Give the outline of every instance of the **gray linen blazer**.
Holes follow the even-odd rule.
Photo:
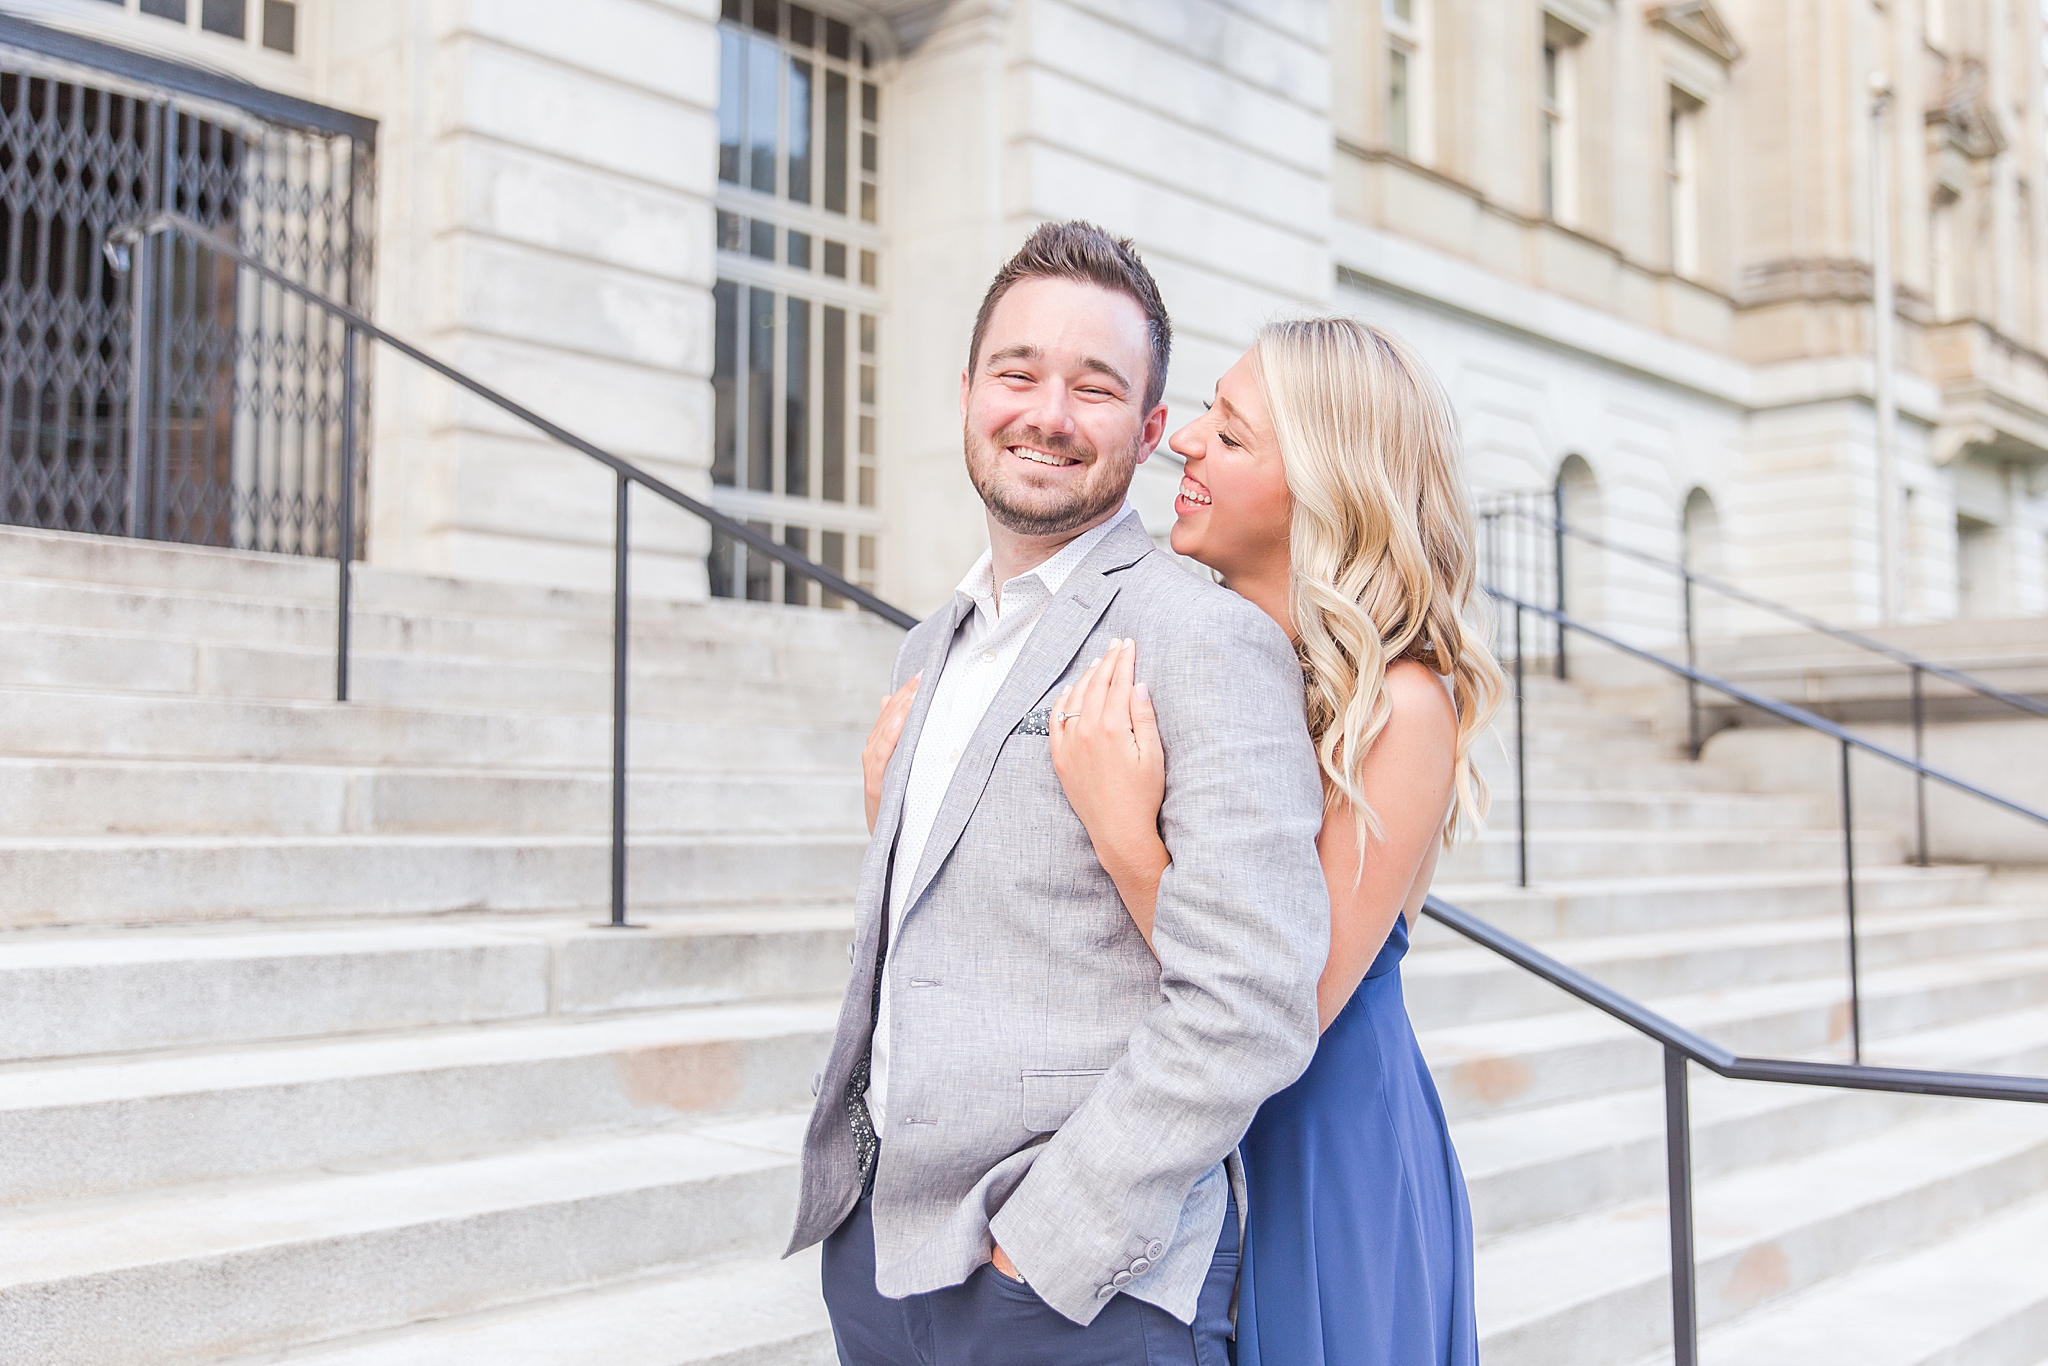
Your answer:
[[[964,1282],[1000,1243],[1040,1296],[1069,1319],[1086,1324],[1124,1288],[1189,1322],[1221,1228],[1228,1188],[1222,1167],[1262,1101],[1302,1073],[1317,1043],[1316,983],[1328,951],[1328,900],[1315,847],[1323,807],[1296,656],[1279,627],[1257,607],[1173,564],[1132,521],[1113,530],[1072,573],[1037,625],[957,766],[918,869],[901,930],[885,954],[892,999],[890,1095],[874,1189],[877,1289],[898,1298]],[[1119,636],[1137,641],[1138,676],[1151,688],[1168,762],[1162,830],[1174,857],[1158,889],[1154,955],[1138,933],[1052,770],[1044,713],[1067,683]],[[886,776],[880,812],[858,883],[853,973],[807,1135],[792,1252],[824,1239],[861,1195],[845,1090],[872,1032],[871,1001],[907,771],[948,647],[969,602],[962,596],[909,633],[894,666],[897,685],[921,668],[926,676]]]

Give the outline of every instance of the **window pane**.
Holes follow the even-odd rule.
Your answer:
[[[864,172],[874,174],[877,170],[877,139],[874,133],[864,132],[861,136],[861,167]]]
[[[768,556],[751,550],[745,550],[745,597],[751,601],[773,601],[772,578],[774,563]],[[772,528],[768,522],[750,520],[746,525],[766,536],[772,536]]]
[[[715,284],[714,443],[712,477],[714,484],[731,486],[736,482],[738,350],[738,286],[730,280],[720,280]]]
[[[1409,152],[1409,92],[1408,53],[1395,47],[1388,52],[1388,115],[1387,142],[1390,149],[1402,155]]]
[[[875,537],[862,535],[858,539],[858,569],[862,577],[859,582],[865,587],[876,568],[877,561]]]
[[[877,286],[878,272],[877,255],[874,251],[863,249],[860,254],[860,284],[871,288]],[[872,186],[864,186],[864,205],[871,207],[871,198]],[[864,216],[872,220],[872,214],[864,211]]]
[[[1404,23],[1411,23],[1414,17],[1413,0],[1388,0],[1388,13],[1394,18]]]
[[[787,231],[787,263],[793,267],[806,270],[811,269],[812,253],[812,240],[809,234],[792,230]]]
[[[291,0],[264,0],[263,13],[263,46],[287,54],[295,54],[296,6]]]
[[[772,262],[776,258],[775,241],[775,226],[771,223],[756,219],[751,221],[750,229],[749,254],[755,258]]]
[[[844,243],[828,240],[824,243],[823,258],[823,268],[825,273],[836,278],[845,279],[847,272],[847,250]]]
[[[742,0],[722,0],[721,19],[737,22],[742,19]]]
[[[878,123],[878,88],[874,83],[863,81],[861,90],[862,119],[870,125]]]
[[[784,585],[783,602],[794,605],[809,605],[812,583],[806,576],[783,567]],[[783,540],[785,546],[809,557],[809,534],[806,528],[785,525]]]
[[[848,80],[842,73],[827,70],[824,130],[824,183],[823,206],[826,210],[844,214],[847,210],[848,176]]]
[[[717,210],[716,218],[717,248],[722,251],[741,252],[745,247],[745,217],[725,210]]]
[[[730,598],[735,596],[736,576],[737,543],[723,531],[713,528],[711,535],[711,549],[706,561],[710,595],[714,597]]]
[[[859,395],[861,404],[872,407],[876,404],[876,368],[870,364],[864,364],[859,367]]]
[[[872,355],[876,353],[877,333],[877,318],[873,315],[863,313],[860,317],[860,351],[865,355]]]
[[[858,504],[863,507],[875,507],[875,469],[870,466],[862,466],[858,473]]]
[[[755,28],[763,33],[770,35],[776,34],[779,28],[780,8],[779,0],[753,0],[753,23]]]
[[[784,492],[790,496],[805,497],[809,496],[809,428],[811,303],[791,296],[786,303],[787,337],[785,383],[785,458]]]
[[[845,534],[837,531],[822,531],[820,537],[820,550],[819,561],[826,568],[844,577],[846,568],[845,561]],[[833,593],[821,589],[822,606],[828,609],[838,609],[846,606],[846,600]]]
[[[861,455],[874,455],[876,447],[876,429],[875,420],[872,416],[861,415],[858,420],[858,448]]]
[[[873,223],[877,222],[878,210],[876,188],[873,183],[863,182],[861,186],[861,218],[864,222]],[[873,283],[864,279],[863,283]]]
[[[719,114],[720,149],[719,154],[719,178],[723,181],[739,184],[744,103],[744,37],[730,30],[721,29],[720,33],[721,49],[721,84]]]
[[[851,53],[851,31],[849,25],[829,18],[826,22],[826,44],[828,56],[842,60],[849,60]]]
[[[844,503],[846,499],[846,460],[845,439],[846,393],[846,310],[827,306],[823,308],[821,423],[822,445],[821,495],[825,500]]]
[[[750,336],[748,355],[747,408],[748,488],[763,491],[772,490],[772,466],[774,295],[769,289],[753,288],[749,290]]]
[[[778,50],[773,44],[760,41],[748,41],[747,97],[751,168],[749,183],[754,189],[773,194],[776,188],[777,109]]]
[[[185,22],[187,14],[186,0],[141,0],[140,9],[143,14],[170,19],[180,23]]]
[[[815,17],[812,11],[801,5],[791,4],[789,8],[789,41],[796,46],[808,48],[815,46]]]
[[[790,61],[788,184],[788,197],[793,201],[806,204],[811,202],[812,184],[811,128],[812,63],[798,59]]]
[[[245,37],[246,0],[202,0],[201,13],[201,25],[204,30],[237,39]]]

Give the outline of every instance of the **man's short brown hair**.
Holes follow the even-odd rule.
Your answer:
[[[1091,284],[1133,299],[1145,314],[1150,345],[1150,368],[1145,389],[1144,411],[1148,413],[1161,401],[1171,352],[1171,324],[1157,284],[1130,239],[1115,237],[1097,226],[1082,220],[1041,224],[993,279],[977,314],[970,346],[969,373],[977,366],[980,348],[996,305],[1012,286],[1027,279],[1056,278]]]

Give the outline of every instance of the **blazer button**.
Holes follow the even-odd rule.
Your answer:
[[[1098,1300],[1106,1300],[1112,1297],[1116,1292],[1117,1288],[1113,1285],[1105,1285],[1098,1290],[1097,1295]]]
[[[1145,1254],[1147,1258],[1155,1261],[1166,1251],[1166,1246],[1163,1241],[1155,1239],[1148,1244]]]
[[[1112,1279],[1112,1285],[1119,1288],[1128,1284],[1133,1278],[1129,1271],[1119,1271]]]
[[[1141,1257],[1131,1263],[1130,1271],[1134,1276],[1142,1274],[1151,1268],[1152,1263],[1148,1259]]]

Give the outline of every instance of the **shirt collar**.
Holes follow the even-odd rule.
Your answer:
[[[1046,600],[1056,595],[1080,563],[1118,526],[1138,514],[1127,500],[1116,514],[1072,540],[1044,562],[1003,585],[1007,589],[1034,578],[1043,589]],[[985,550],[955,590],[968,597],[992,621],[998,617],[991,551]]]

